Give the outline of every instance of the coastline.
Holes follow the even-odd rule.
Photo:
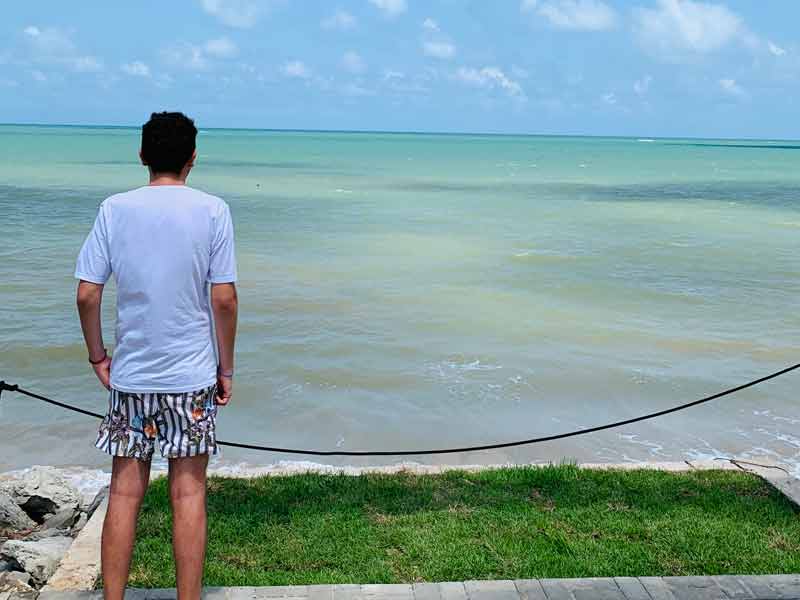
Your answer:
[[[552,466],[573,465],[581,469],[610,470],[628,470],[648,469],[672,472],[685,472],[695,470],[736,470],[754,473],[762,477],[780,474],[786,477],[797,479],[786,465],[767,457],[749,457],[745,458],[721,458],[714,460],[650,461],[608,462],[577,462],[566,458],[560,461],[542,461],[522,463],[509,462],[485,464],[425,464],[412,461],[404,461],[394,464],[371,466],[335,465],[305,461],[283,461],[261,466],[243,463],[218,466],[210,465],[208,469],[208,477],[249,478],[269,476],[280,477],[308,474],[345,475],[356,477],[368,474],[384,474],[435,475],[454,471],[477,472],[519,467],[542,468]],[[110,470],[77,466],[55,467],[85,497],[93,497],[110,482]],[[23,476],[40,465],[0,472],[0,480]],[[153,464],[151,479],[167,475],[166,465]]]

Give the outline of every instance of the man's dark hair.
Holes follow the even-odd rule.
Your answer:
[[[170,173],[179,174],[195,152],[197,130],[192,119],[180,112],[166,112],[152,113],[149,121],[143,125],[142,134],[141,152],[143,161],[151,168],[154,173]]]

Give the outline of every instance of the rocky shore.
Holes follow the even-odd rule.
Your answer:
[[[107,494],[107,487],[90,486],[81,488],[69,473],[52,467],[37,466],[21,471],[0,476],[0,592],[13,591],[23,595],[27,592],[33,594],[44,585],[53,574],[75,538]]]

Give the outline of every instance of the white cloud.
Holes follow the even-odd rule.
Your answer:
[[[652,76],[647,75],[641,79],[634,82],[633,88],[635,93],[640,96],[644,96],[649,90],[650,85],[653,80]]]
[[[205,12],[214,17],[227,26],[238,28],[250,28],[256,23],[263,7],[264,2],[259,3],[253,0],[201,0],[202,7]]]
[[[363,73],[366,69],[366,64],[360,55],[354,51],[346,51],[342,57],[341,64],[344,69],[355,74]]]
[[[552,26],[560,29],[580,31],[599,31],[611,29],[616,25],[617,18],[614,10],[608,5],[600,0],[554,0],[543,2],[536,0],[522,0],[520,7],[523,12],[535,12],[549,21]]]
[[[182,42],[170,46],[161,50],[161,57],[164,62],[173,67],[191,70],[205,70],[209,65],[208,60],[202,47],[188,43]]]
[[[405,12],[407,8],[406,0],[369,0],[369,2],[383,12],[386,17],[395,17]]]
[[[456,46],[448,40],[447,36],[443,35],[438,23],[431,18],[426,18],[422,23],[422,27],[425,32],[422,44],[422,50],[425,55],[440,59],[452,59],[456,54]]]
[[[511,74],[515,77],[521,79],[525,79],[529,78],[530,74],[528,70],[524,68],[517,65],[512,65],[511,70]]]
[[[45,74],[38,70],[34,70],[30,72],[32,77],[35,81],[42,83],[47,81],[47,76],[46,78]]]
[[[455,76],[456,80],[466,84],[487,89],[501,88],[511,96],[518,97],[525,97],[520,84],[506,76],[502,70],[496,67],[484,67],[480,69],[462,67],[457,70]]]
[[[354,83],[347,83],[338,90],[342,93],[347,96],[359,97],[366,96],[372,96],[377,95],[375,91]]]
[[[199,71],[205,70],[213,66],[213,59],[222,59],[231,58],[238,54],[238,48],[230,39],[223,37],[210,40],[202,44],[195,44],[184,42],[176,43],[161,50],[160,54],[163,61],[168,65],[176,68]]]
[[[72,69],[78,72],[95,72],[102,71],[104,67],[102,62],[95,57],[86,55],[88,56],[84,56],[74,57],[71,61]]]
[[[770,52],[772,54],[779,57],[786,54],[786,50],[772,42],[773,41],[768,41],[767,45]]]
[[[39,29],[34,27],[28,27],[26,31],[33,49],[33,56],[36,62],[62,65],[79,72],[100,71],[103,67],[101,61],[94,56],[81,54],[66,33],[54,28]]]
[[[426,18],[422,24],[423,29],[433,32],[439,32],[440,30],[438,23],[434,19],[430,18]]]
[[[441,59],[449,59],[454,57],[456,53],[456,48],[452,43],[441,41],[427,41],[423,43],[423,51],[425,55]]]
[[[346,30],[353,29],[357,23],[357,19],[351,14],[342,10],[337,10],[334,14],[326,18],[321,21],[321,27],[325,29],[340,30]]]
[[[134,76],[150,78],[151,74],[149,66],[141,61],[136,60],[132,62],[124,64],[121,67],[122,71],[129,75]]]
[[[719,80],[719,84],[721,88],[724,92],[728,94],[737,97],[742,97],[745,93],[743,89],[734,79],[725,78]]]
[[[613,93],[608,93],[603,95],[602,98],[603,102],[609,105],[614,105],[618,102],[617,101],[616,95],[612,92]]]
[[[676,59],[688,53],[700,54],[717,51],[737,39],[746,43],[751,43],[754,36],[748,32],[740,17],[721,4],[698,2],[691,0],[658,0],[656,8],[636,10],[634,14],[634,29],[641,44],[647,49],[666,58]]]
[[[293,60],[284,64],[281,70],[285,76],[292,78],[307,79],[311,77],[311,71],[304,62],[297,60]]]
[[[396,80],[405,78],[405,74],[402,72],[390,69],[385,69],[383,75],[383,80],[386,81]]]
[[[219,58],[230,58],[236,55],[238,51],[236,44],[226,37],[214,39],[205,42],[204,49],[207,54]]]
[[[95,72],[102,71],[104,67],[102,61],[94,56],[81,53],[67,32],[55,27],[40,27],[31,25],[24,28],[25,39],[29,50],[29,56],[35,63],[65,67],[76,72]]]
[[[171,75],[167,73],[159,73],[154,79],[156,86],[163,89],[170,87],[173,82],[173,79]]]

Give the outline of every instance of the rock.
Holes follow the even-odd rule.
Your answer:
[[[76,520],[78,513],[74,508],[65,508],[54,515],[46,519],[41,526],[41,530],[62,529],[70,529]]]
[[[9,528],[17,531],[33,529],[37,526],[18,505],[12,496],[0,490],[0,528]]]
[[[37,594],[36,590],[29,585],[30,577],[29,575],[15,572],[5,572],[0,574],[0,598],[7,597],[15,600],[18,599],[32,599],[36,598]],[[28,581],[25,581],[25,575],[27,575]]]
[[[23,541],[38,541],[49,538],[56,537],[71,537],[69,529],[47,529],[45,530],[41,530],[35,531],[22,538]]]
[[[26,585],[29,585],[31,581],[31,576],[29,573],[16,571],[7,571],[9,572],[0,573],[0,588],[2,588],[4,584],[12,582],[20,582]]]
[[[0,481],[0,492],[4,492],[10,496],[18,506],[36,522],[41,523],[49,516],[68,508],[76,510],[81,499],[80,493],[57,469],[50,467],[35,466],[22,475],[11,479]]]
[[[0,559],[14,559],[25,571],[31,575],[35,583],[43,585],[55,571],[60,561],[72,543],[72,539],[68,537],[52,537],[36,541],[25,541],[11,540],[5,543],[0,550]]]
[[[88,521],[88,516],[86,512],[81,512],[76,522],[72,528],[72,534],[77,535],[81,531]]]
[[[105,486],[99,490],[92,501],[85,510],[87,514],[87,518],[91,516],[103,500],[109,493],[109,486]]]
[[[1,573],[14,570],[14,566],[15,566],[12,562],[4,560],[0,560],[0,573]]]

